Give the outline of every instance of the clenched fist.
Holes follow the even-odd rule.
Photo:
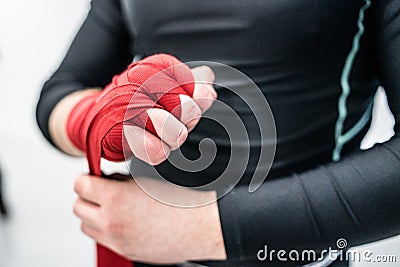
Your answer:
[[[85,152],[88,159],[91,173],[100,175],[100,157],[115,161],[124,160],[124,151],[132,151],[132,155],[153,165],[157,165],[165,160],[171,151],[180,147],[186,139],[188,134],[197,124],[203,112],[209,108],[217,96],[212,84],[215,78],[212,70],[205,66],[191,69],[173,56],[163,54],[159,54],[144,59],[131,65],[122,73],[114,77],[112,82],[102,91],[89,95],[76,104],[68,117],[67,126],[68,137],[76,147]]]

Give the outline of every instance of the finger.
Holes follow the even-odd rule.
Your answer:
[[[78,195],[80,197],[97,205],[101,206],[103,198],[103,194],[105,190],[109,190],[109,189],[114,181],[101,178],[102,177],[83,175],[76,178],[74,186],[74,190]]]
[[[95,204],[85,200],[80,197],[75,201],[73,208],[73,210],[74,214],[82,220],[82,222],[96,229],[101,229],[98,225],[99,221],[99,214],[100,208],[99,206]]]
[[[213,102],[217,98],[217,94],[213,86],[215,79],[215,75],[213,71],[210,67],[206,66],[200,66],[202,67],[193,68],[192,71],[195,81],[195,85],[193,94],[193,98],[201,109],[203,113],[210,108]]]
[[[188,135],[188,131],[186,127],[175,117],[170,113],[165,110],[159,109],[149,109],[147,112],[157,134],[159,138],[163,141],[169,146],[172,151],[178,148],[185,142]]]
[[[124,135],[127,142],[134,156],[143,161],[151,165],[157,165],[161,163],[166,160],[170,153],[170,147],[156,136],[145,130],[137,126],[124,125]]]
[[[179,95],[181,108],[181,115],[180,120],[186,127],[189,132],[196,126],[200,119],[201,118],[202,110],[192,98],[186,95]]]

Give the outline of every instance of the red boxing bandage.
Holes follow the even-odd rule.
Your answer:
[[[192,97],[194,89],[194,79],[189,67],[170,55],[159,54],[149,57],[129,66],[127,70],[113,78],[112,82],[96,95],[87,97],[77,104],[71,112],[67,124],[67,130],[69,138],[77,147],[86,152],[91,173],[100,176],[100,157],[113,161],[124,161],[123,144],[123,123],[144,128],[153,134],[157,135],[153,125],[146,111],[152,108],[164,109],[179,119],[181,115],[181,101],[179,95],[183,94]]]
[[[173,114],[179,120],[181,116],[181,101],[179,95],[183,94],[192,97],[194,90],[194,78],[189,67],[170,55],[158,54],[144,59],[131,65],[122,73],[114,77],[112,81],[103,91],[85,98],[74,107],[69,116],[67,123],[67,130],[68,136],[75,146],[84,151],[86,154],[91,174],[101,176],[100,157],[113,161],[124,161],[123,125],[127,124],[144,128],[157,136],[155,129],[146,111],[153,108],[163,109]],[[98,251],[98,267],[132,267],[131,263],[103,247],[99,246]]]

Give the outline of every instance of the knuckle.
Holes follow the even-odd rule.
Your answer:
[[[215,74],[213,70],[208,66],[201,66],[202,70],[206,76],[209,80],[214,81],[215,79]]]

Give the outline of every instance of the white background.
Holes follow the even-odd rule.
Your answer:
[[[53,149],[42,137],[35,123],[34,110],[41,87],[59,63],[86,14],[89,7],[89,0],[24,0],[12,1],[0,0],[0,155],[0,164],[3,171],[7,196],[11,212],[11,218],[5,222],[0,221],[0,267],[86,267],[95,266],[94,243],[80,232],[79,220],[73,216],[72,207],[75,196],[73,192],[73,182],[76,175],[86,171],[86,165],[83,160],[70,158]],[[365,146],[369,146],[375,141],[385,141],[392,135],[391,128],[393,121],[387,111],[384,97],[382,93],[377,96],[378,107],[375,111],[374,128],[365,142]],[[400,263],[400,238],[396,237],[391,239],[368,246],[374,253],[384,255],[396,255]],[[355,266],[397,266],[388,264],[373,264],[359,263]]]

